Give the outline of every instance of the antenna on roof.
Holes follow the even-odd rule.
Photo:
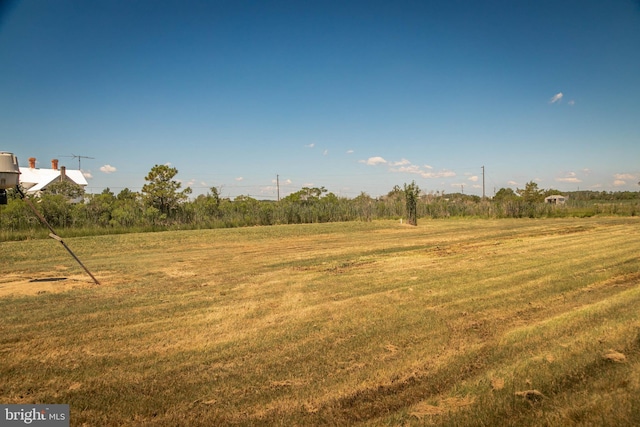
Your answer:
[[[75,159],[76,157],[78,160],[78,170],[81,170],[81,159],[95,159],[92,157],[84,156],[80,155],[76,155],[72,153],[72,155],[70,156],[59,156],[62,157],[71,157]]]

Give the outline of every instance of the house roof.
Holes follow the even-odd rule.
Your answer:
[[[56,180],[60,178],[61,170],[55,169],[33,168],[20,167],[20,176],[19,181],[27,191],[29,193],[33,193],[41,190]],[[66,177],[75,183],[82,186],[88,185],[88,183],[80,170],[72,170],[66,169],[65,173]]]

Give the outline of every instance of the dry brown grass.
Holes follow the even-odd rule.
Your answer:
[[[630,425],[640,413],[637,401],[640,325],[637,308],[640,301],[640,224],[635,218],[602,218],[578,220],[508,220],[422,221],[417,228],[390,222],[332,224],[156,233],[64,239],[103,284],[97,287],[52,240],[1,243],[5,263],[0,269],[0,400],[5,403],[70,403],[73,425],[420,425],[443,424],[466,425],[571,425],[600,424],[602,416],[611,424]],[[64,281],[32,281],[65,277]]]

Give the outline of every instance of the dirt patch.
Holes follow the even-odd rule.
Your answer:
[[[463,407],[468,406],[473,404],[475,400],[473,397],[468,396],[463,398],[449,398],[441,400],[437,405],[432,405],[424,401],[414,405],[413,409],[410,414],[410,415],[420,419],[424,418],[425,416],[438,415],[454,412]]]
[[[29,277],[16,274],[7,274],[0,278],[0,298],[12,295],[17,296],[26,296],[38,295],[46,293],[56,293],[65,292],[74,289],[95,286],[89,277],[77,275],[60,275],[59,272],[54,275],[41,275]]]
[[[491,380],[491,385],[492,389],[498,391],[503,389],[505,384],[504,379],[500,378],[494,378],[492,379]]]
[[[626,360],[626,356],[623,354],[612,349],[606,353],[602,356],[604,360],[617,363],[624,363]]]

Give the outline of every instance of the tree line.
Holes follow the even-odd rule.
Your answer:
[[[232,200],[222,197],[219,187],[211,187],[207,193],[190,199],[191,188],[181,189],[181,183],[175,180],[177,169],[164,165],[155,165],[145,178],[146,183],[139,192],[124,189],[117,194],[107,188],[99,194],[84,194],[83,188],[68,181],[51,184],[38,196],[31,196],[40,212],[52,227],[67,229],[66,235],[175,229],[211,228],[346,221],[368,221],[380,219],[406,219],[407,223],[416,225],[418,218],[478,217],[489,218],[505,218],[610,215],[640,215],[640,192],[622,192],[618,193],[588,192],[562,193],[554,189],[541,189],[532,180],[522,189],[501,188],[491,200],[459,193],[425,192],[413,182],[402,187],[396,185],[383,197],[374,198],[363,192],[354,198],[339,197],[323,187],[315,188],[305,187],[277,201],[259,200],[249,196],[239,196]],[[44,233],[38,219],[16,192],[9,191],[8,204],[0,209],[1,240],[32,237]],[[549,205],[543,199],[550,194],[564,194],[569,198],[565,205]]]

